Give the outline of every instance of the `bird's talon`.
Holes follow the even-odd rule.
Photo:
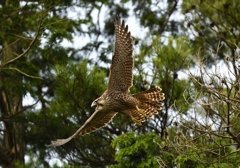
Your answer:
[[[134,124],[139,125],[137,126],[141,126],[142,125],[140,121],[132,116],[131,117],[131,118]]]
[[[142,109],[140,109],[137,105],[136,107],[137,111],[142,114],[142,115],[146,117],[146,115]]]

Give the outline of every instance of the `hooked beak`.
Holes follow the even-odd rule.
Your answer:
[[[93,101],[91,105],[91,107],[93,107],[97,105],[97,101]]]

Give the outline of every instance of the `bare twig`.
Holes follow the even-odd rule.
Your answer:
[[[14,70],[27,77],[32,78],[43,80],[43,78],[29,75],[23,72],[17,68],[8,67],[4,67],[6,68],[3,68],[3,70],[8,70],[6,69],[10,70]]]
[[[10,60],[5,63],[2,63],[4,64],[0,67],[0,71],[4,70],[2,69],[4,68],[11,63],[17,60],[22,57],[26,54],[28,53],[28,52],[31,48],[37,39],[38,38],[42,23],[43,18],[41,15],[40,24],[38,25],[38,29],[37,29],[35,37],[29,45],[27,49],[21,54],[14,58]]]

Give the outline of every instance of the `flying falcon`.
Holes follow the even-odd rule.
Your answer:
[[[86,134],[94,131],[108,124],[117,113],[123,113],[130,117],[135,124],[140,125],[144,122],[146,117],[152,117],[153,114],[158,114],[158,110],[162,110],[162,105],[161,101],[165,100],[164,93],[161,93],[161,88],[156,86],[146,91],[135,94],[129,94],[129,90],[132,85],[133,76],[132,72],[134,65],[133,56],[133,48],[132,39],[129,31],[128,30],[128,26],[125,26],[124,19],[121,25],[119,18],[116,18],[114,23],[116,34],[115,50],[112,58],[112,62],[110,70],[108,85],[107,89],[100,97],[93,101],[91,107],[96,106],[95,112],[91,116],[73,135],[66,139],[59,139],[53,142],[48,146],[59,146],[64,144],[68,142],[72,139],[78,136]]]

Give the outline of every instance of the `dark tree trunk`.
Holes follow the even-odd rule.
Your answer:
[[[22,77],[17,71],[13,70],[9,70],[3,69],[0,73],[0,112],[2,121],[3,131],[2,129],[3,136],[2,147],[0,147],[0,164],[3,168],[10,167],[15,167],[15,163],[17,162],[24,165],[24,152],[25,146],[22,138],[23,132],[23,126],[19,121],[18,123],[16,119],[16,115],[22,108]],[[14,37],[9,35],[10,34],[6,32],[2,32],[6,35],[3,38],[2,44],[3,48],[1,54],[1,68],[7,61],[11,60],[21,53],[21,49],[18,42]],[[17,4],[9,4],[9,1],[5,1],[5,7],[15,5]],[[6,65],[5,68],[13,67],[14,62],[13,64]],[[10,23],[12,22],[11,18],[8,18]]]

